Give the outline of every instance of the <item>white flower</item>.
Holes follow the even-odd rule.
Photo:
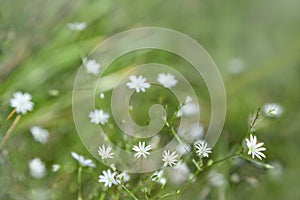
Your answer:
[[[175,151],[171,153],[170,150],[164,150],[162,157],[163,157],[162,160],[164,163],[164,167],[168,166],[168,164],[171,168],[174,164],[175,166],[178,160],[177,159],[178,155],[176,151]]]
[[[42,128],[38,126],[32,126],[30,130],[35,141],[40,142],[40,143],[45,144],[47,141],[49,136],[49,132],[45,129]]]
[[[175,86],[177,83],[178,82],[173,75],[169,74],[162,73],[158,74],[158,79],[157,79],[160,84],[166,88],[170,88]]]
[[[250,135],[250,139],[246,138],[246,143],[249,150],[248,151],[248,155],[252,154],[252,158],[253,160],[255,156],[261,160],[262,160],[262,157],[265,158],[267,157],[260,151],[264,151],[267,149],[263,147],[262,147],[264,143],[257,143],[257,137],[252,135],[251,133]]]
[[[137,145],[133,146],[132,150],[136,151],[137,153],[134,154],[134,157],[139,158],[142,156],[145,158],[151,153],[147,152],[150,151],[152,149],[151,146],[151,145],[146,146],[146,143],[144,142],[139,142],[139,144],[140,145],[136,146]]]
[[[111,152],[112,148],[109,146],[108,145],[106,149],[105,145],[102,145],[102,148],[101,145],[98,149],[98,153],[104,161],[104,159],[113,158],[114,153]]]
[[[82,156],[77,154],[78,153],[72,152],[71,153],[72,157],[77,160],[82,167],[88,167],[95,168],[96,166],[91,159],[86,159]]]
[[[133,75],[129,77],[130,81],[129,83],[128,81],[126,85],[131,89],[134,89],[138,94],[140,91],[145,92],[145,90],[151,86],[150,84],[146,82],[146,78],[145,78],[142,76],[141,75],[138,77],[134,75]]]
[[[52,167],[52,172],[56,172],[60,169],[60,165],[58,164],[53,164]]]
[[[84,22],[79,23],[81,22],[72,22],[74,23],[70,23],[67,25],[70,30],[77,31],[81,31],[85,29],[86,27],[86,23]]]
[[[88,73],[92,74],[97,75],[100,73],[100,64],[95,60],[84,58],[83,63]]]
[[[188,167],[184,162],[181,161],[177,163],[177,165],[173,168],[169,168],[169,177],[172,182],[176,184],[181,184],[188,180],[188,179],[190,175],[190,171]]]
[[[277,104],[273,103],[269,104],[265,104],[263,107],[263,111],[267,117],[278,117],[282,114],[283,110],[281,106]]]
[[[38,179],[41,178],[43,178],[45,176],[46,172],[45,164],[39,159],[41,158],[35,158],[29,162],[29,167],[31,176]]]
[[[156,171],[151,177],[151,179],[152,181],[160,183],[161,185],[165,185],[166,183],[166,178],[163,177],[164,171],[162,170],[158,171]]]
[[[117,173],[115,172],[111,173],[111,170],[109,169],[105,171],[105,170],[102,171],[102,175],[99,176],[99,178],[98,182],[100,182],[104,183],[104,186],[107,187],[111,187],[113,185],[118,185],[118,182],[116,181],[116,177],[115,177]]]
[[[199,108],[198,103],[195,103],[192,99],[192,98],[188,96],[183,104],[179,110],[177,114],[177,117],[186,116],[193,116],[199,113]]]
[[[128,173],[124,171],[116,176],[116,180],[119,184],[127,182],[130,180],[130,177]]]
[[[34,103],[31,101],[32,97],[29,93],[16,92],[13,94],[13,98],[10,101],[10,106],[16,109],[16,113],[20,113],[25,114],[28,112],[26,111],[32,111],[33,109]]]
[[[95,110],[89,113],[90,122],[96,124],[100,124],[104,125],[108,120],[110,116],[108,113],[104,113],[104,111],[102,109],[98,110],[100,109],[95,109]]]
[[[195,146],[196,150],[196,154],[197,152],[198,156],[203,157],[209,157],[209,155],[211,152],[211,148],[207,147],[209,145],[206,142],[202,141],[197,141],[199,142],[196,142]]]

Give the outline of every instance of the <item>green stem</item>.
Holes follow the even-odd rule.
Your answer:
[[[183,143],[179,137],[178,136],[176,132],[175,131],[174,127],[171,127],[171,131],[174,136],[178,141],[180,144],[184,144]]]
[[[82,200],[82,184],[81,186],[82,182],[81,180],[82,170],[82,166],[79,166],[78,171],[77,179],[78,191],[78,200]]]
[[[138,199],[126,186],[122,184],[122,188],[135,200],[139,200]]]

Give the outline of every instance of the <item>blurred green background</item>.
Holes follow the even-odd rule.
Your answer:
[[[299,157],[300,147],[300,111],[300,29],[299,0],[262,0],[246,1],[232,0],[228,1],[208,0],[139,1],[83,0],[74,1],[68,0],[53,1],[41,0],[18,1],[14,0],[0,0],[0,118],[1,124],[10,112],[9,101],[15,91],[25,91],[32,94],[35,105],[34,111],[22,118],[7,145],[8,155],[1,159],[0,180],[0,199],[31,199],[31,193],[38,193],[38,188],[47,189],[47,196],[52,199],[76,199],[76,166],[69,153],[73,150],[88,156],[77,135],[72,116],[72,90],[74,79],[83,55],[87,55],[99,42],[119,32],[137,27],[154,26],[169,28],[185,33],[196,40],[206,49],[218,66],[224,80],[227,96],[227,116],[224,131],[215,149],[217,156],[226,155],[232,145],[240,143],[244,133],[247,129],[247,121],[250,112],[268,102],[277,102],[285,109],[282,117],[275,120],[266,120],[258,130],[259,136],[266,144],[268,161],[277,163],[275,174],[252,166],[236,170],[246,178],[238,184],[229,184],[226,189],[226,199],[299,199],[300,161]],[[28,161],[35,157],[41,157],[50,167],[52,163],[62,164],[62,169],[56,174],[49,173],[47,177],[41,180],[31,178],[28,171]],[[29,129],[34,125],[40,125],[50,130],[50,141],[45,145],[37,144],[32,140]],[[177,61],[166,55],[154,54],[145,56],[141,60],[135,59],[133,64],[149,61],[167,61],[171,64]],[[181,198],[197,199],[204,183],[198,180]],[[81,32],[68,30],[67,24],[74,21],[87,22],[87,28]],[[204,91],[203,99],[207,102],[201,112],[209,112],[209,97],[207,91]],[[0,139],[4,135],[10,123],[1,126]],[[84,179],[84,185],[93,184],[94,180],[87,176]],[[212,193],[208,199],[218,199],[218,195]],[[92,189],[87,188],[85,193],[92,193]],[[117,67],[110,73],[119,73]],[[224,169],[224,174],[233,173]],[[52,94],[55,89],[60,94]],[[119,63],[129,64],[126,60]]]

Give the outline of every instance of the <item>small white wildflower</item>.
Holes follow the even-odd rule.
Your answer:
[[[209,155],[211,152],[211,148],[209,148],[207,143],[203,141],[198,141],[199,142],[196,142],[195,146],[196,150],[196,154],[197,152],[198,156],[203,157],[209,157]]]
[[[98,75],[100,72],[100,64],[95,60],[85,58],[83,61],[84,67],[86,68],[87,72],[91,74]]]
[[[124,171],[116,176],[116,180],[119,184],[127,182],[130,180],[130,177],[128,173]]]
[[[166,183],[166,178],[163,177],[164,172],[165,171],[162,170],[154,172],[152,176],[151,175],[151,179],[152,181],[160,183],[161,185],[165,185]]]
[[[176,184],[182,184],[188,180],[190,176],[190,171],[188,167],[184,162],[181,161],[180,160],[174,168],[169,168],[169,174],[168,174],[171,181]]]
[[[138,94],[140,91],[145,92],[148,87],[149,89],[151,85],[150,84],[146,82],[146,78],[145,78],[142,76],[141,75],[137,77],[138,76],[133,75],[129,77],[130,81],[129,83],[128,81],[126,85],[131,89],[134,89]]]
[[[67,25],[70,30],[75,31],[81,31],[85,29],[86,27],[86,23],[84,22],[72,22],[74,23],[70,23]]]
[[[151,146],[151,145],[146,146],[146,143],[144,142],[139,142],[138,146],[134,145],[136,146],[133,146],[132,151],[133,149],[136,153],[135,152],[134,157],[139,158],[142,156],[145,158],[148,157],[146,156],[151,154],[147,151],[150,151],[152,149]]]
[[[53,164],[52,167],[52,172],[56,172],[60,169],[60,165],[58,164]]]
[[[16,109],[16,113],[20,113],[24,115],[25,114],[29,111],[32,111],[33,109],[34,103],[31,101],[32,97],[29,93],[16,92],[13,94],[13,98],[10,101],[10,106]]]
[[[263,147],[261,147],[265,144],[263,143],[257,143],[257,137],[252,135],[251,133],[250,135],[250,139],[246,138],[246,143],[249,150],[248,151],[248,155],[252,154],[252,158],[253,160],[255,156],[261,160],[262,160],[262,157],[265,158],[267,157],[260,151],[264,151],[267,149]]]
[[[103,170],[102,172],[102,175],[99,176],[99,178],[98,182],[104,183],[104,186],[107,187],[111,187],[113,185],[118,185],[118,182],[116,180],[116,174],[118,173],[114,172],[112,173],[110,169],[106,170],[107,171]]]
[[[157,79],[160,84],[166,88],[170,88],[175,86],[177,83],[178,82],[173,75],[169,74],[162,73],[158,74],[158,79]]]
[[[89,113],[90,122],[96,124],[100,124],[104,125],[108,120],[110,116],[107,112],[106,114],[102,109],[98,110],[100,109],[95,109],[95,110]]]
[[[45,176],[46,172],[45,164],[39,159],[41,158],[35,158],[29,162],[29,167],[31,176],[38,179],[43,178]]]
[[[99,97],[101,98],[99,99],[104,99],[105,97],[104,93],[100,93]]]
[[[199,109],[198,103],[195,103],[192,99],[192,98],[188,96],[183,104],[179,110],[177,114],[177,117],[186,116],[193,116],[199,113],[200,110]]]
[[[278,104],[272,103],[268,104],[265,104],[263,107],[263,111],[267,117],[271,117],[269,118],[276,117],[280,117],[283,111],[282,107]]]
[[[103,146],[102,144],[102,148],[101,145],[98,149],[98,153],[101,157],[103,160],[110,158],[113,158],[114,153],[111,152],[112,149],[111,146],[107,146],[107,149],[104,144]]]
[[[42,128],[38,126],[32,126],[30,130],[35,141],[40,142],[40,143],[45,144],[47,141],[49,136],[49,132],[45,129]]]
[[[178,160],[177,159],[178,155],[176,151],[175,151],[171,153],[170,150],[164,150],[162,157],[163,157],[162,160],[164,163],[164,167],[168,166],[168,164],[171,168],[174,164],[175,166]]]
[[[80,166],[84,167],[88,167],[95,168],[96,166],[91,159],[86,159],[82,156],[77,154],[78,153],[72,152],[71,153],[72,157],[78,161],[80,165]]]

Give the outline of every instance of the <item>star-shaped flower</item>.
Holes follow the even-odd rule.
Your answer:
[[[209,157],[209,155],[211,152],[211,148],[209,148],[207,143],[203,141],[198,141],[199,142],[196,142],[195,146],[196,150],[196,154],[197,152],[198,156],[203,157]]]
[[[111,146],[107,146],[107,149],[104,144],[103,146],[102,144],[102,148],[101,145],[98,149],[98,153],[101,157],[103,160],[110,158],[113,158],[114,153],[111,152],[112,149]]]
[[[112,187],[112,185],[118,185],[118,183],[116,179],[117,172],[113,172],[113,174],[110,169],[106,170],[107,171],[103,170],[102,172],[102,175],[99,176],[99,178],[98,182],[100,182],[104,183],[104,186],[107,187]]]
[[[263,143],[257,143],[257,137],[252,135],[251,133],[250,135],[250,139],[246,138],[246,143],[249,150],[248,151],[248,155],[252,154],[252,159],[254,159],[256,157],[260,159],[261,161],[263,156],[264,159],[265,158],[267,157],[260,151],[264,151],[267,149],[263,147],[261,147],[265,144]]]
[[[149,89],[151,85],[150,84],[146,82],[146,78],[145,78],[142,76],[141,75],[138,77],[134,75],[133,75],[129,77],[130,81],[129,83],[128,81],[126,85],[131,89],[134,89],[138,94],[140,91],[145,92],[148,87]]]
[[[84,167],[88,167],[95,168],[96,166],[91,159],[86,159],[82,156],[77,154],[78,153],[72,152],[71,153],[72,157],[78,161],[80,165],[80,166]]]
[[[96,124],[100,124],[104,125],[108,120],[110,116],[107,112],[106,114],[102,109],[98,110],[100,109],[95,109],[95,110],[89,113],[90,122]]]
[[[168,88],[174,87],[177,83],[178,82],[173,75],[169,74],[162,73],[158,74],[158,79],[157,79],[158,81],[163,87]]]
[[[171,151],[169,150],[165,150],[163,153],[162,158],[163,156],[162,160],[164,163],[164,167],[168,166],[168,164],[171,168],[174,164],[175,166],[178,160],[177,159],[178,155],[176,151],[175,151],[171,153]]]
[[[29,111],[32,111],[33,109],[34,103],[31,101],[32,97],[29,93],[16,92],[13,94],[13,98],[10,101],[10,106],[16,109],[16,113],[20,113],[24,115],[25,114]]]
[[[144,142],[139,142],[139,144],[140,145],[136,146],[137,145],[133,146],[132,151],[133,149],[136,153],[135,152],[134,157],[139,158],[140,158],[142,155],[144,159],[145,158],[148,156],[146,155],[150,155],[149,151],[152,149],[151,146],[151,145],[146,146],[146,143]]]

